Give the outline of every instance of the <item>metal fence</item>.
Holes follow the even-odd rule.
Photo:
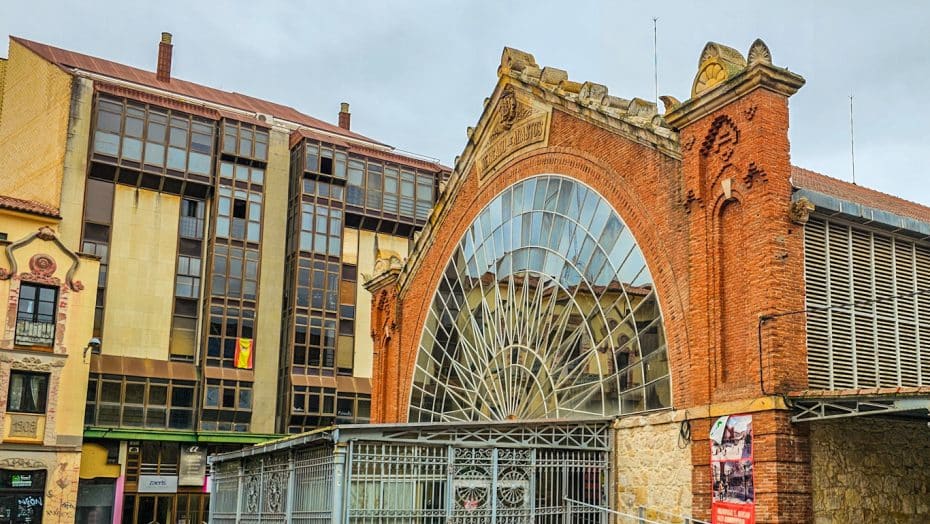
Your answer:
[[[438,524],[448,522],[459,524],[533,524],[608,523],[609,515],[595,508],[609,506],[609,475],[611,431],[605,421],[564,424],[522,424],[460,425],[351,426],[335,428],[211,458],[214,479],[211,518],[213,524],[242,523]],[[570,512],[568,499],[584,502],[590,507],[574,504]]]

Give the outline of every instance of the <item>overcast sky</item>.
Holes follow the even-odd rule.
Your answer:
[[[850,179],[849,94],[855,95],[856,174],[858,183],[930,205],[930,103],[930,1],[756,2],[660,2],[502,1],[289,2],[265,0],[210,2],[202,0],[132,2],[127,0],[3,0],[0,35],[12,34],[150,70],[154,69],[157,44],[161,30],[174,34],[173,76],[282,103],[334,123],[340,102],[351,102],[353,130],[402,149],[437,158],[449,166],[466,142],[465,128],[474,125],[495,83],[501,49],[507,45],[531,52],[539,64],[568,70],[571,80],[604,83],[616,97],[653,99],[653,16],[658,16],[659,92],[687,100],[702,46],[711,39],[745,52],[758,36],[770,46],[775,64],[803,75],[808,83],[790,100],[792,163],[844,179]]]

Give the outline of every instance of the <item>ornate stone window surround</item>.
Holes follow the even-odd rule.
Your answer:
[[[49,373],[44,433],[39,436],[42,444],[48,446],[55,445],[57,436],[55,426],[61,372],[69,349],[64,344],[64,338],[70,293],[83,290],[83,284],[73,278],[79,264],[78,256],[64,245],[51,228],[44,226],[28,236],[7,246],[4,251],[10,269],[0,268],[0,280],[10,280],[10,288],[7,303],[7,316],[0,341],[0,384],[4,385],[0,390],[0,422],[7,416],[7,405],[11,370],[31,371]],[[15,346],[16,319],[22,282],[58,287],[58,293],[55,316],[55,332],[53,345],[50,351],[36,350],[34,346]],[[57,269],[56,260],[48,254],[40,253],[33,255],[28,262],[29,272],[19,272],[15,251],[31,243],[37,239],[53,243],[69,258],[71,263],[64,281],[54,275]],[[23,416],[22,424],[36,423],[36,415]],[[39,439],[23,439],[39,443]]]
[[[0,384],[6,385],[0,388],[0,421],[9,416],[15,418],[17,414],[7,414],[9,387],[11,370],[17,370],[49,373],[48,396],[46,405],[44,434],[36,437],[41,437],[41,444],[48,446],[55,445],[57,436],[55,423],[57,415],[57,404],[61,372],[65,363],[65,359],[51,355],[26,355],[19,358],[17,354],[2,351],[0,355]],[[22,424],[35,423],[36,418],[43,415],[23,415]],[[26,436],[25,441],[32,441]]]
[[[10,288],[7,304],[7,316],[0,344],[0,349],[35,348],[35,346],[15,346],[16,320],[19,306],[20,290],[22,282],[51,286],[59,288],[55,314],[55,329],[54,342],[50,352],[59,355],[67,355],[67,348],[63,345],[70,293],[83,290],[83,283],[72,279],[79,265],[78,256],[63,245],[54,232],[48,227],[43,226],[30,235],[5,247],[5,254],[10,266],[9,270],[0,267],[0,280],[10,279]],[[28,262],[30,272],[19,272],[15,251],[31,243],[36,239],[53,242],[70,260],[71,264],[66,275],[64,283],[60,278],[54,276],[58,266],[56,260],[48,254],[40,253],[32,256]]]

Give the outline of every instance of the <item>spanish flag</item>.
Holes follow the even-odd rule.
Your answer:
[[[253,339],[239,338],[236,348],[234,361],[236,368],[247,369],[253,369]]]

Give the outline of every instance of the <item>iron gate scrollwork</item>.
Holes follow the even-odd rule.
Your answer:
[[[602,450],[440,446],[434,445],[386,446],[368,442],[355,442],[353,446],[353,472],[350,483],[349,523],[407,522],[469,524],[566,524],[578,522],[582,515],[575,513],[571,521],[567,520],[565,499],[582,500],[601,507],[608,504],[607,493],[608,451]],[[593,511],[583,522],[600,523],[604,517]]]
[[[453,424],[343,427],[333,441],[318,440],[307,443],[272,442],[266,451],[255,447],[217,457],[212,465],[214,488],[211,509],[212,524],[247,524],[251,523],[336,524],[607,524],[606,512],[568,507],[567,498],[597,507],[609,507],[608,484],[612,438],[609,422],[600,420],[565,423],[461,423]]]

